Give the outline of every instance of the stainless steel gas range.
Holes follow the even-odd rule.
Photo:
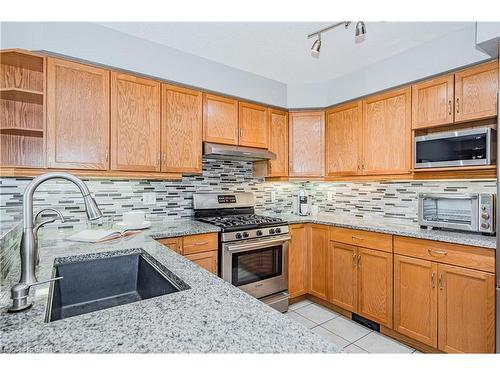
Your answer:
[[[289,236],[289,231],[287,223],[279,219],[255,214],[254,208],[255,200],[253,193],[225,193],[193,193],[193,202],[195,213],[195,219],[218,226],[221,230],[219,237],[219,276],[229,282],[281,312],[288,311],[288,281],[287,256]]]

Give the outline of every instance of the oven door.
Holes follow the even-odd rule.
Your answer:
[[[453,195],[447,194],[421,194],[419,197],[419,224],[423,226],[478,232],[479,228],[479,194],[473,194]]]
[[[286,290],[288,286],[287,279],[288,272],[287,267],[287,256],[289,236],[277,236],[275,237],[226,243],[222,247],[222,278],[255,297],[259,298]]]

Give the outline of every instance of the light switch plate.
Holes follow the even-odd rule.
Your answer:
[[[327,200],[331,201],[332,199],[333,201],[333,192],[327,192]]]
[[[276,193],[275,191],[271,191],[271,202],[275,202],[276,200]]]
[[[148,193],[143,193],[143,204],[146,205],[155,205],[156,203],[156,193],[154,192],[146,192]]]

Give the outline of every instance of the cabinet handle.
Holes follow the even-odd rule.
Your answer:
[[[161,156],[159,151],[157,154],[157,156],[156,165],[159,166],[161,161]]]
[[[357,240],[362,241],[364,240],[364,238],[356,236],[352,236],[352,240],[355,241]]]
[[[352,259],[352,263],[353,267],[356,267],[356,254],[357,253],[353,252]]]
[[[459,114],[460,112],[460,99],[458,98],[456,98],[456,113]]]
[[[435,286],[435,272],[432,272],[431,275],[431,286],[434,290]]]
[[[206,242],[199,242],[189,245],[184,245],[184,248],[189,247],[200,246],[208,244],[208,241],[204,241]]]
[[[448,102],[448,114],[451,115],[452,113],[452,102],[450,99]]]
[[[443,256],[447,255],[447,253],[446,251],[442,251],[438,250],[428,249],[428,253],[432,256]]]
[[[438,281],[439,289],[441,290],[443,289],[442,274],[441,272],[439,275]]]
[[[361,256],[362,255],[358,254],[357,259],[357,263],[358,267],[361,267]]]

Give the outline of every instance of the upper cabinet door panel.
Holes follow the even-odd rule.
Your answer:
[[[443,125],[452,123],[455,120],[453,115],[454,109],[453,101],[454,99],[454,75],[452,74],[416,84],[412,86],[412,129],[424,128]]]
[[[224,97],[203,93],[203,141],[210,142],[234,145],[238,145],[238,101]]]
[[[48,58],[47,87],[47,159],[49,167],[54,168],[86,169],[107,170],[109,166],[108,158],[109,148],[109,128],[110,124],[109,109],[109,71],[102,69],[54,58]]]
[[[356,175],[361,173],[362,138],[362,102],[360,101],[332,109],[326,113],[326,174],[329,176],[341,176]]]
[[[202,93],[197,91],[164,84],[162,87],[162,150],[163,154],[162,163],[162,171],[169,172],[201,173],[202,169]]]
[[[260,148],[268,148],[269,127],[268,122],[267,108],[262,106],[252,104],[244,102],[239,102],[239,145]]]
[[[381,175],[388,174],[404,174],[410,172],[411,164],[411,92],[409,87],[371,97],[363,101],[363,138],[364,142],[363,153],[363,166],[365,174]]]
[[[493,117],[497,115],[497,98],[499,74],[498,69],[498,61],[495,61],[466,69],[455,74],[455,121],[458,122],[476,120]]]
[[[269,177],[284,177],[288,176],[288,113],[286,112],[270,109],[269,112],[270,135],[269,144],[269,150],[277,155],[277,159],[269,161]]]
[[[112,151],[111,166],[113,170],[132,171],[160,171],[160,83],[155,81],[118,73],[112,71],[111,78],[111,139]]]
[[[324,161],[325,157],[324,150],[325,146],[324,131],[324,112],[305,112],[297,113],[290,113],[289,134],[289,173],[290,177],[322,177],[324,174]]]

